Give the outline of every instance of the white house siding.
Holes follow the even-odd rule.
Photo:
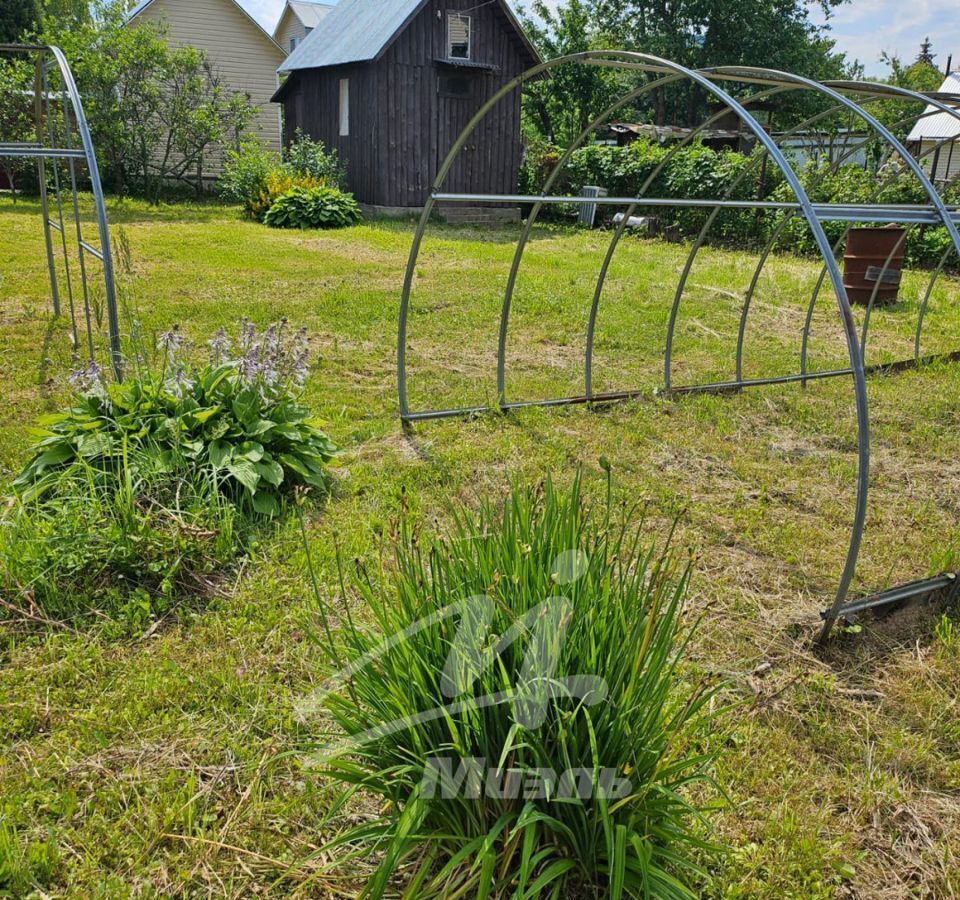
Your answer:
[[[246,93],[259,113],[251,127],[267,148],[279,151],[281,147],[281,123],[277,105],[269,101],[278,86],[276,70],[285,58],[284,52],[231,0],[153,0],[131,23],[151,22],[164,24],[170,46],[192,46],[204,51],[218,74],[224,89],[230,93]],[[214,153],[207,168],[211,175],[219,174],[222,158],[221,153]]]
[[[942,142],[925,140],[921,142],[920,151],[923,166],[936,183],[948,182],[960,177],[960,141],[952,141]],[[936,157],[936,170],[933,169],[935,155]],[[939,150],[935,149],[939,143]]]
[[[292,52],[291,39],[295,38],[298,43],[306,37],[306,29],[299,19],[287,6],[274,35],[275,39],[287,55]]]

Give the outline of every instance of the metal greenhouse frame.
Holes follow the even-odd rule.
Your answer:
[[[46,251],[54,313],[62,315],[62,294],[57,262],[58,256],[62,270],[74,352],[95,359],[95,314],[89,266],[99,264],[102,275],[112,369],[118,379],[123,374],[115,280],[104,197],[96,156],[80,95],[67,60],[59,47],[40,45],[0,44],[0,57],[26,57],[34,69],[32,98],[35,141],[4,142],[0,134],[0,156],[36,160]],[[78,189],[85,168],[94,204],[99,246],[92,245],[84,236]]]
[[[608,270],[631,216],[637,208],[699,207],[712,210],[693,244],[671,303],[664,349],[663,390],[674,394],[733,391],[761,385],[808,383],[817,379],[849,377],[853,380],[858,434],[858,463],[855,511],[843,569],[832,605],[822,613],[821,640],[826,638],[839,617],[957,586],[955,575],[945,575],[908,584],[850,602],[847,598],[858,559],[866,521],[870,457],[870,423],[866,379],[869,372],[913,367],[934,357],[921,357],[922,328],[931,294],[952,253],[960,256],[960,210],[947,206],[922,166],[889,129],[868,111],[869,104],[882,99],[911,99],[960,119],[960,96],[918,93],[904,88],[865,82],[822,82],[767,68],[733,67],[693,70],[650,54],[621,51],[596,51],[557,58],[527,70],[491,97],[470,121],[440,167],[416,230],[404,279],[399,318],[398,351],[398,388],[401,420],[407,425],[427,420],[530,407],[613,402],[641,395],[636,388],[598,394],[593,387],[595,326]],[[520,233],[507,280],[501,311],[497,357],[497,406],[415,410],[410,408],[407,377],[408,321],[412,288],[425,232],[436,204],[532,204],[532,209]],[[541,399],[508,399],[506,355],[512,303],[519,269],[535,222],[546,204],[588,204],[622,207],[624,213],[603,260],[590,309],[586,337],[584,390],[582,395]],[[589,124],[562,155],[537,196],[444,192],[444,186],[455,160],[478,125],[503,98],[560,65],[600,66],[647,73],[649,80],[623,96]],[[717,216],[725,209],[775,210],[782,216],[761,256],[746,294],[740,315],[734,375],[730,380],[679,385],[673,383],[673,347],[678,315],[691,269]],[[919,309],[912,358],[882,365],[867,365],[865,359],[870,318],[881,284],[900,247],[890,252],[873,289],[859,334],[836,255],[846,235],[834,246],[824,230],[824,222],[902,224],[909,229],[919,225],[944,226],[951,244],[933,273]],[[684,81],[700,86],[722,108],[676,145],[633,197],[578,197],[554,195],[550,192],[574,151],[619,111],[656,88]],[[779,145],[786,137],[840,111],[856,117],[901,159],[922,187],[929,203],[914,206],[876,203],[813,203]],[[802,336],[799,371],[765,378],[744,378],[742,350],[753,297],[765,266],[783,229],[795,216],[802,216],[810,228],[824,265],[809,302]],[[669,157],[731,111],[763,149],[757,160],[773,159],[795,198],[788,202],[734,199],[735,183],[724,196],[713,199],[677,199],[646,196]],[[828,371],[809,371],[808,346],[815,305],[826,281],[835,294],[849,361],[848,366]],[[750,111],[750,106],[793,91],[813,91],[832,102],[828,110],[808,119],[783,137],[774,138]],[[750,85],[754,93],[739,99],[726,89],[733,84]],[[944,356],[960,360],[960,350]],[[925,112],[906,121],[935,113]]]

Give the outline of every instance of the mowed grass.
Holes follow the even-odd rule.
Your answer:
[[[818,610],[830,602],[849,542],[857,448],[851,380],[761,388],[730,396],[659,397],[666,321],[688,247],[629,238],[611,268],[598,322],[595,389],[641,388],[641,399],[596,409],[577,407],[425,423],[405,434],[397,418],[395,348],[400,286],[413,229],[409,223],[372,223],[336,233],[270,231],[218,206],[152,208],[130,202],[110,204],[115,237],[123,230],[132,252],[132,270],[121,274],[125,297],[148,333],[178,322],[200,347],[220,324],[231,329],[244,314],[262,325],[283,316],[310,329],[317,355],[307,397],[345,453],[333,497],[309,509],[308,535],[322,593],[342,609],[336,559],[374,561],[403,502],[430,528],[443,527],[446,502],[506,494],[510,478],[569,480],[582,462],[589,493],[606,489],[600,457],[612,464],[618,498],[645,501],[652,529],[665,531],[679,514],[679,539],[696,558],[691,614],[705,613],[691,664],[727,679],[727,695],[743,703],[717,732],[724,749],[718,779],[726,795],[716,819],[721,839],[734,848],[701,887],[703,897],[948,897],[960,894],[960,636],[937,608],[912,607],[814,648]],[[108,625],[46,633],[0,625],[0,889],[82,897],[285,894],[352,896],[356,884],[319,875],[313,851],[331,835],[318,828],[331,791],[299,763],[321,723],[300,721],[295,711],[325,675],[310,637],[318,625],[295,521],[271,530],[215,597],[201,598],[147,630]],[[864,592],[957,566],[960,549],[960,366],[945,364],[870,380],[873,438],[871,512],[856,587]],[[518,230],[432,227],[419,262],[410,331],[410,400],[416,409],[494,401],[498,312]],[[0,465],[8,478],[24,461],[32,419],[64,402],[69,352],[65,323],[52,321],[38,208],[0,198],[0,377],[4,386]],[[508,351],[507,391],[511,401],[582,393],[586,314],[609,235],[537,226],[518,280]],[[753,273],[754,255],[707,249],[694,266],[678,322],[674,382],[732,377],[741,299]],[[810,262],[781,256],[762,278],[746,333],[746,376],[797,372],[803,318],[819,268]],[[908,357],[926,273],[908,273],[901,305],[874,314],[869,359]],[[930,353],[960,346],[960,283],[945,278],[933,294],[923,349]],[[814,322],[811,369],[843,366],[846,354],[832,297],[825,291]]]

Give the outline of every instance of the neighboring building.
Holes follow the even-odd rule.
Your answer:
[[[832,132],[792,132],[788,134],[773,134],[780,148],[789,161],[798,168],[802,168],[811,163],[816,165],[829,164],[842,164],[864,167],[868,162],[867,151],[870,140],[869,133],[845,129]]]
[[[437,170],[460,133],[480,107],[497,90],[540,59],[505,0],[340,0],[279,69],[289,75],[274,99],[285,107],[285,138],[288,142],[298,128],[336,150],[347,163],[349,186],[360,202],[385,209],[406,210],[422,207]],[[477,128],[452,169],[444,187],[445,191],[477,193],[515,193],[522,153],[519,90],[506,97]]]
[[[314,2],[314,0],[287,0],[273,36],[275,41],[288,54],[293,52],[296,48],[334,6],[335,2]]]
[[[933,106],[928,106],[923,117],[916,122],[907,139],[910,148],[921,160],[923,166],[937,184],[947,183],[960,176],[960,119]],[[939,93],[953,95],[955,102],[946,101],[960,110],[960,71],[947,76],[940,89]]]
[[[281,147],[281,120],[276,107],[270,102],[278,84],[276,70],[287,54],[280,47],[235,0],[143,0],[131,12],[127,23],[153,22],[165,26],[168,43],[175,47],[191,46],[204,51],[228,92],[246,94],[259,112],[252,128],[267,148],[278,151]],[[220,174],[220,154],[212,159],[210,175]]]

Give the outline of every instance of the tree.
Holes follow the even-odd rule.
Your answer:
[[[552,70],[549,78],[532,84],[525,97],[524,112],[533,129],[552,143],[568,144],[599,114],[612,103],[617,91],[617,75],[609,69],[580,66],[565,66]],[[599,48],[603,42],[588,4],[582,0],[567,0],[554,12],[541,0],[535,0],[532,8],[535,18],[522,13],[525,28],[543,58],[549,59]]]
[[[646,51],[695,69],[721,65],[767,66],[818,79],[844,77],[849,67],[844,55],[837,53],[825,29],[811,22],[807,0],[594,0],[599,27],[611,37],[616,46]],[[709,107],[704,90],[687,83],[654,92],[652,102],[657,124],[693,124],[701,119]],[[790,119],[807,114],[822,102],[800,91],[791,93],[780,108],[787,111]],[[826,13],[846,0],[823,0],[820,4]]]
[[[33,104],[34,68],[22,59],[0,58],[0,140],[7,142],[28,142],[36,139]],[[26,159],[0,155],[0,169],[6,177],[16,202],[18,184],[23,173],[29,169],[31,162]]]
[[[60,45],[70,60],[80,90],[105,181],[119,194],[133,189],[156,201],[166,183],[182,181],[201,191],[212,145],[228,142],[236,145],[253,120],[253,110],[246,94],[232,95],[225,91],[205,54],[193,47],[170,48],[162,28],[145,22],[129,28],[126,23],[126,2],[98,6],[86,21],[48,22],[43,40]]]
[[[25,35],[35,30],[39,25],[41,17],[41,11],[37,0],[0,0],[0,43],[19,43]]]
[[[933,65],[920,59],[909,66],[904,66],[898,57],[883,53],[882,59],[891,70],[886,82],[897,86],[923,93],[939,91],[944,75]],[[908,134],[917,118],[924,113],[926,103],[904,99],[892,99],[878,102],[871,107],[871,112],[898,137],[902,139]]]
[[[932,53],[932,43],[927,36],[922,43],[916,62],[931,67],[935,66],[935,61],[936,55]]]

